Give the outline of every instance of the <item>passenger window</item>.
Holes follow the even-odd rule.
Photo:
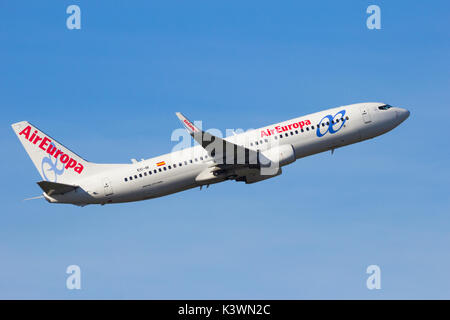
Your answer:
[[[200,157],[200,160],[203,160],[203,157]]]
[[[274,136],[274,139],[277,140],[278,138],[278,136]]]
[[[298,134],[299,133],[298,130],[295,130],[295,134]]]
[[[266,144],[268,141],[266,138],[265,140]]]
[[[288,137],[288,133],[285,133],[285,136]]]
[[[290,134],[293,135],[295,133],[291,131]]]
[[[149,171],[148,174],[151,175],[152,173],[152,171]]]
[[[144,176],[147,176],[147,172],[144,172]]]
[[[280,134],[280,138],[283,138],[283,136],[284,135]]]
[[[309,127],[306,127],[306,130],[309,131]]]
[[[349,117],[347,115],[346,120],[349,120]]]
[[[189,163],[193,163],[193,160],[192,159],[188,160],[191,162]]]
[[[142,178],[142,174],[138,174],[140,175],[138,176]]]
[[[136,180],[138,178],[136,174],[134,177]]]
[[[126,178],[124,178],[124,181],[127,182],[129,180]]]
[[[179,164],[180,168],[182,165],[181,161]]]
[[[162,172],[162,169],[160,168],[157,170],[160,172]]]
[[[258,145],[258,142],[256,140],[255,144]]]
[[[130,181],[134,179],[130,176],[129,179]]]
[[[302,134],[304,131],[303,127],[301,130]]]
[[[171,169],[171,166],[169,164],[168,169]]]
[[[314,130],[314,126],[312,126],[311,129]]]
[[[184,161],[184,164],[187,165],[188,164],[187,161]]]
[[[156,168],[154,171],[155,175],[157,172]]]
[[[162,170],[167,171],[167,168],[165,167],[162,168],[164,169]]]

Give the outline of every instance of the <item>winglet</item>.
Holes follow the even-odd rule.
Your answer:
[[[176,115],[179,119],[188,132],[192,135],[196,132],[201,132],[201,130],[199,129],[190,121],[182,114],[180,112],[176,112]]]

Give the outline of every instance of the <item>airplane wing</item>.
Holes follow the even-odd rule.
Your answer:
[[[175,112],[178,118],[189,133],[207,152],[215,161],[217,165],[229,167],[241,167],[243,166],[253,168],[257,168],[270,165],[270,160],[258,151],[249,149],[241,145],[233,143],[204,131],[203,131],[198,128],[182,114],[178,112]]]
[[[39,181],[41,182],[37,182],[37,183],[45,193],[49,196],[53,194],[63,194],[71,191],[76,189],[79,186],[70,185],[66,184],[47,181]]]

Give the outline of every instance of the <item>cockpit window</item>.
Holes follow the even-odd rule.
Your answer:
[[[383,110],[389,110],[387,109],[392,108],[392,106],[386,104],[386,105],[379,106],[378,109]]]

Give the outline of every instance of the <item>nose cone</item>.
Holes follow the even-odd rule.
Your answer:
[[[410,115],[410,111],[406,109],[401,108],[397,108],[396,112],[397,116],[397,120],[401,123],[406,120],[409,116]]]

